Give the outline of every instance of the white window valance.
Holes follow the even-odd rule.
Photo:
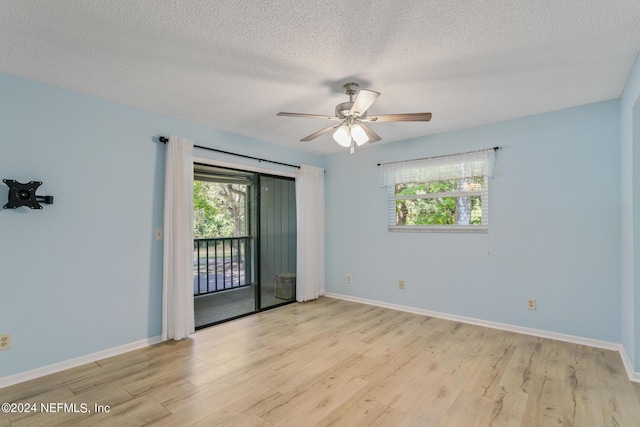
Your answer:
[[[380,164],[380,186],[391,186],[401,183],[427,182],[476,177],[492,177],[495,165],[495,147],[491,149],[441,156]]]

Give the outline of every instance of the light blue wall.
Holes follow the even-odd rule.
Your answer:
[[[326,167],[327,291],[420,308],[625,344],[628,351],[638,344],[638,323],[631,333],[621,325],[621,220],[628,194],[621,199],[620,142],[628,127],[621,126],[618,100],[424,138],[374,146],[349,155],[345,152],[321,158],[14,77],[0,74],[0,178],[45,181],[39,194],[55,195],[55,204],[38,211],[0,209],[0,301],[7,302],[0,311],[0,332],[12,332],[13,349],[0,353],[0,378],[159,335],[160,327],[162,242],[153,240],[153,230],[162,226],[162,184],[164,169],[164,147],[152,139],[158,135],[181,135],[199,144],[290,163],[304,163]],[[486,235],[415,234],[391,233],[386,231],[387,190],[378,187],[378,163],[496,146],[500,147],[495,177],[491,180],[490,233]],[[622,322],[640,308],[637,286],[623,282],[623,297],[636,295]],[[538,298],[538,311],[527,311],[524,304],[528,297]],[[250,161],[221,156],[223,161],[252,165]],[[640,86],[640,72],[636,71],[628,87]],[[0,204],[6,203],[7,187],[0,184]],[[194,156],[215,157],[212,153],[196,149]],[[398,279],[406,280],[406,291],[397,290]],[[354,283],[346,285],[345,275],[352,274]]]
[[[620,342],[620,149],[619,102],[612,101],[418,139],[380,145],[357,151],[353,156],[343,152],[326,158],[327,235],[327,291],[428,310],[613,342]],[[495,176],[490,182],[489,235],[406,233],[389,233],[386,228],[387,190],[378,186],[378,163],[489,148],[497,145],[502,147],[498,152]],[[537,298],[537,311],[526,310],[526,298]],[[398,279],[406,280],[406,290],[398,290]],[[352,284],[346,284],[346,274],[352,274]]]
[[[621,219],[622,235],[621,279],[622,315],[622,342],[636,372],[640,371],[640,220],[640,57],[634,67],[627,82],[626,88],[620,101],[621,107],[621,183],[622,215]]]
[[[21,181],[40,180],[44,182],[38,194],[55,196],[55,203],[39,211],[25,209],[0,211],[0,332],[12,334],[12,350],[0,352],[0,378],[156,336],[161,334],[162,242],[154,240],[154,229],[162,227],[164,146],[152,140],[159,135],[179,135],[193,140],[196,144],[295,164],[304,163],[322,166],[322,158],[127,107],[0,73],[0,177]],[[0,205],[6,204],[8,188],[0,182]],[[220,156],[224,161],[248,164],[252,162],[233,157]],[[195,156],[216,157],[210,152],[196,149]]]

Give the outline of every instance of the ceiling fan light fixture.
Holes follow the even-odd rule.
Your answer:
[[[358,146],[360,146],[365,143],[369,141],[369,138],[360,124],[355,124],[351,126],[351,136],[355,141]]]
[[[342,125],[335,131],[333,135],[333,139],[340,145],[347,148],[351,145],[351,141],[352,139],[350,134],[349,129],[346,125]]]

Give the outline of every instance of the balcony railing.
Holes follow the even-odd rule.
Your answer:
[[[194,239],[194,296],[213,293],[249,285],[246,281],[248,276],[250,241],[251,237],[234,237],[228,238]]]

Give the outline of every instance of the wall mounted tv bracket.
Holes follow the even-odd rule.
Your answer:
[[[26,206],[32,209],[40,209],[44,208],[39,203],[49,204],[53,204],[53,196],[37,196],[35,193],[37,189],[42,183],[41,181],[31,181],[25,184],[9,179],[3,179],[3,181],[9,188],[8,199],[8,203],[4,205],[4,209],[15,209],[22,206]]]

